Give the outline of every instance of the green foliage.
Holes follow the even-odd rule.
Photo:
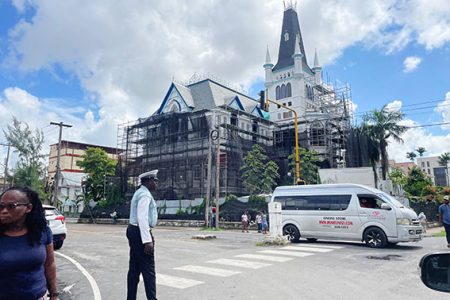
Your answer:
[[[407,152],[406,154],[406,158],[407,158],[413,162],[417,156],[418,155],[414,152]]]
[[[391,138],[398,142],[403,142],[400,136],[409,128],[398,124],[404,118],[404,114],[398,111],[390,110],[385,104],[380,111],[375,109],[363,116],[363,122],[360,128],[361,131],[366,134],[369,140],[369,153],[373,152],[370,159],[374,161],[378,153],[381,159],[382,177],[385,181],[388,169],[388,152],[387,154],[388,140]],[[375,147],[378,149],[370,149]]]
[[[233,201],[238,200],[238,197],[236,195],[230,194],[231,195],[227,195],[225,198],[225,202]]]
[[[13,151],[18,154],[19,160],[15,168],[14,181],[15,185],[30,187],[38,192],[41,199],[47,199],[48,195],[45,191],[45,186],[44,182],[45,174],[43,160],[47,155],[42,154],[44,139],[43,131],[37,129],[33,132],[27,123],[19,121],[17,118],[13,117],[12,121],[12,125],[7,125],[7,131],[3,130],[4,136],[14,149]]]
[[[418,156],[423,157],[423,155],[427,150],[423,147],[418,147],[416,150],[416,152],[420,155]]]
[[[251,195],[249,198],[248,204],[249,208],[249,211],[253,217],[260,211],[265,211],[267,214],[268,209],[268,205],[265,197],[263,196],[255,195]]]
[[[388,175],[388,178],[392,181],[394,189],[398,192],[400,191],[402,187],[406,184],[407,178],[400,168],[398,168],[394,167]]]
[[[180,208],[176,211],[176,215],[182,215],[186,214],[186,211],[184,209]]]
[[[115,172],[115,167],[116,163],[113,159],[109,158],[104,150],[100,148],[88,148],[85,153],[81,156],[82,160],[77,161],[77,166],[81,167],[87,174],[88,172],[88,177],[85,183],[85,195],[88,200],[100,201],[100,200],[105,198],[104,192],[106,188],[107,177],[114,176]]]
[[[205,210],[206,199],[203,199],[202,203],[196,206],[193,206],[191,210],[192,215],[193,214],[195,214],[199,215],[204,214]]]
[[[428,186],[432,185],[432,180],[424,173],[419,168],[415,166],[410,171],[407,177],[406,183],[404,187],[404,190],[411,196],[423,196],[426,192],[425,188]]]
[[[300,174],[301,179],[303,180],[308,184],[316,184],[320,183],[319,174],[318,170],[319,170],[318,166],[321,161],[318,156],[318,153],[312,149],[311,151],[300,147],[299,150]],[[289,167],[291,174],[295,174],[296,170],[295,153],[288,156],[289,162]]]
[[[256,144],[252,146],[252,150],[248,152],[244,159],[244,165],[240,169],[242,173],[242,177],[243,183],[247,191],[251,194],[270,193],[273,187],[276,183],[275,180],[279,178],[278,167],[274,162],[269,160],[264,149],[260,145]]]

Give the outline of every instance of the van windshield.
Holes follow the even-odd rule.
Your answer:
[[[384,200],[390,203],[399,208],[403,208],[404,206],[403,204],[398,201],[398,200],[391,196],[383,192],[377,195],[382,198]]]

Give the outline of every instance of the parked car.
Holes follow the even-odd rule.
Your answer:
[[[55,207],[48,205],[43,205],[45,212],[45,216],[48,224],[52,232],[53,236],[54,249],[58,250],[61,248],[66,237],[67,229],[65,223],[65,218]]]

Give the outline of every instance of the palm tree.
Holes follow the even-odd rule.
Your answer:
[[[417,155],[415,152],[407,152],[406,154],[406,158],[410,159],[413,163],[414,159],[418,156]]]
[[[438,161],[439,165],[446,167],[446,171],[447,179],[447,185],[450,185],[449,170],[448,163],[449,165],[450,159],[450,152],[445,152],[438,157]]]
[[[378,147],[379,153],[381,160],[382,179],[386,181],[386,177],[388,169],[388,155],[387,151],[388,143],[388,139],[392,138],[396,141],[402,143],[403,141],[400,136],[409,128],[398,123],[403,119],[404,114],[399,111],[393,111],[388,109],[385,104],[380,111],[375,109],[363,117],[362,131],[368,135],[369,139],[373,140]]]
[[[416,150],[416,151],[419,155],[421,158],[423,155],[427,150],[423,147],[418,147]]]

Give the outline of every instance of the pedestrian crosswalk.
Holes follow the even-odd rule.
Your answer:
[[[284,263],[299,258],[309,257],[314,255],[327,253],[344,248],[344,247],[320,244],[297,244],[283,247],[256,251],[256,253],[250,253],[238,254],[231,258],[223,258],[206,261],[202,264],[196,265],[186,265],[173,268],[173,270],[177,272],[176,276],[172,275],[156,273],[156,284],[159,285],[177,289],[185,289],[203,284],[206,282],[195,279],[189,278],[191,276],[196,276],[196,274],[202,274],[211,277],[229,277],[247,272],[271,266],[278,263]]]

